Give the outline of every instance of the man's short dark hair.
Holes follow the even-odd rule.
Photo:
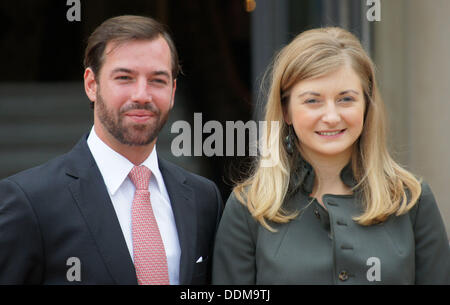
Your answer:
[[[85,52],[84,61],[84,68],[91,68],[97,80],[100,71],[104,60],[104,53],[107,43],[113,41],[121,43],[133,40],[153,40],[163,36],[169,47],[171,52],[172,78],[176,79],[181,69],[179,63],[178,55],[173,41],[164,25],[149,17],[129,15],[124,15],[108,19],[95,29],[95,31],[90,35]]]

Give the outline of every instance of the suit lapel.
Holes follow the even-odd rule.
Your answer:
[[[76,179],[68,186],[83,216],[109,271],[112,277],[117,284],[137,284],[135,270],[118,220],[104,182],[99,170],[91,154],[86,141],[87,137],[83,137],[73,150],[69,153],[68,158],[71,165],[67,170],[67,174]]]
[[[195,253],[197,238],[197,217],[195,201],[195,197],[192,189],[186,183],[186,177],[181,171],[171,164],[158,158],[160,170],[163,176],[165,185],[169,195],[177,229],[181,249],[180,268],[180,284],[190,284],[192,277],[195,260]]]

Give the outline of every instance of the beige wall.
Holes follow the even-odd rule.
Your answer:
[[[448,132],[450,125],[450,21],[450,1],[446,0],[425,1],[421,0],[383,0],[381,4],[381,21],[374,24],[374,59],[378,68],[378,80],[390,117],[390,130],[392,147],[398,160],[429,183],[435,195],[450,238],[450,132]]]

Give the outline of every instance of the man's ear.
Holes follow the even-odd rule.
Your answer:
[[[174,79],[173,82],[172,97],[171,96],[170,109],[172,109],[173,108],[175,96],[176,86],[176,80],[178,79]]]
[[[90,68],[86,68],[84,74],[84,85],[86,94],[88,97],[90,101],[95,102],[96,100],[98,85],[96,81],[94,71]]]

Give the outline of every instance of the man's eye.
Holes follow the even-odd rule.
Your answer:
[[[119,76],[117,77],[116,78],[116,79],[121,80],[129,80],[132,78],[128,76]]]
[[[151,80],[152,83],[161,84],[159,85],[164,85],[168,82],[166,80],[162,79],[155,79]]]

